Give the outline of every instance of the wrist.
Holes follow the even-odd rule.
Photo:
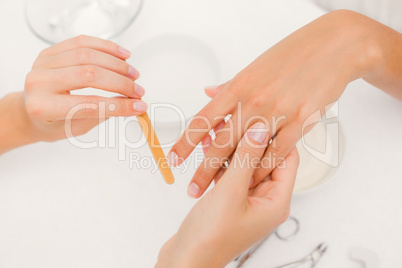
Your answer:
[[[375,31],[379,23],[365,16],[350,10],[337,10],[327,14],[328,18],[331,22],[333,24],[339,25],[335,34],[334,38],[342,45],[343,55],[340,59],[340,66],[336,66],[348,74],[348,82],[371,75],[373,73],[377,70],[383,58],[383,54],[381,46],[381,37],[377,30]]]
[[[179,237],[175,236],[173,241],[164,245],[159,254],[158,262],[154,268],[186,268],[190,267],[195,268],[206,268],[204,267],[224,268],[232,259],[224,257],[225,253],[224,247],[220,248],[216,248],[217,243],[203,243],[199,241],[190,245],[187,243],[179,241]]]
[[[33,126],[25,109],[24,97],[22,92],[15,92],[7,95],[2,99],[0,101],[0,124],[1,128],[0,133],[1,140],[0,141],[0,154],[15,148],[32,143],[39,141],[36,137],[35,132]]]

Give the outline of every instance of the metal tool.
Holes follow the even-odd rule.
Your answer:
[[[314,268],[322,256],[326,251],[327,249],[327,245],[324,243],[322,243],[316,247],[310,254],[303,258],[297,261],[284,265],[275,268],[295,268],[301,266],[301,265],[310,263],[310,266],[308,267]]]
[[[299,231],[300,229],[300,224],[298,220],[294,217],[290,216],[286,222],[292,222],[296,225],[294,229],[290,234],[286,235],[281,234],[280,229],[280,225],[273,233],[277,238],[283,241],[289,241],[294,238]],[[259,242],[252,247],[246,252],[239,256],[239,257],[235,260],[239,262],[236,268],[238,268],[242,267],[245,262],[266,242],[270,236],[269,234],[268,236],[264,238]]]

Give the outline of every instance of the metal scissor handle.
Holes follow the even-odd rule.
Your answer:
[[[311,264],[310,268],[314,268],[319,260],[326,251],[328,247],[327,246],[325,243],[321,243],[308,255],[305,257],[297,261],[289,263],[288,264],[277,267],[275,268],[294,268],[298,267],[303,264],[310,262]]]
[[[289,221],[294,223],[296,227],[295,228],[290,234],[286,235],[282,235],[280,232],[280,225],[273,233],[277,238],[283,241],[288,241],[292,239],[296,236],[300,229],[300,224],[298,220],[294,217],[290,216],[286,222],[290,222]],[[239,262],[236,268],[238,268],[242,267],[245,262],[260,248],[262,244],[264,244],[267,239],[271,236],[269,235],[268,235],[259,242],[252,247],[245,253],[244,253],[236,259],[236,261],[238,260]]]

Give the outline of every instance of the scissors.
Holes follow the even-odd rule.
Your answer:
[[[305,257],[297,261],[289,263],[288,264],[277,267],[275,268],[295,268],[305,264],[308,263],[310,264],[309,268],[314,268],[318,262],[319,260],[326,251],[327,250],[327,246],[325,243],[321,243],[308,255]],[[304,266],[302,267],[307,267],[305,266]]]
[[[295,226],[294,230],[291,233],[287,235],[282,235],[280,229],[280,225],[273,233],[277,238],[283,241],[289,241],[293,239],[297,234],[298,233],[300,228],[300,224],[298,220],[294,217],[292,216],[291,215],[285,223],[289,222],[293,222]],[[234,259],[239,262],[236,268],[238,268],[242,267],[247,260],[266,242],[271,235],[271,234],[264,238],[259,242],[252,247],[246,252],[241,255],[238,258]]]

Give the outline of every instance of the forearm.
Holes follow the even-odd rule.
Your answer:
[[[26,112],[24,108],[24,100],[22,92],[17,92],[6,95],[4,98],[0,100],[0,154],[4,153],[15,148],[35,142],[35,140],[32,136],[30,124]]]
[[[373,73],[364,78],[366,81],[379,88],[396,98],[402,101],[402,35],[399,33],[381,24],[378,27],[378,40],[381,48],[382,54],[381,60],[376,69]]]
[[[354,26],[351,33],[359,31],[364,32],[365,37],[361,39],[361,48],[366,54],[366,59],[365,64],[367,64],[366,73],[362,74],[361,78],[396,98],[402,101],[402,34],[374,20],[360,14],[350,11],[344,11],[338,11],[339,19],[349,19]]]

